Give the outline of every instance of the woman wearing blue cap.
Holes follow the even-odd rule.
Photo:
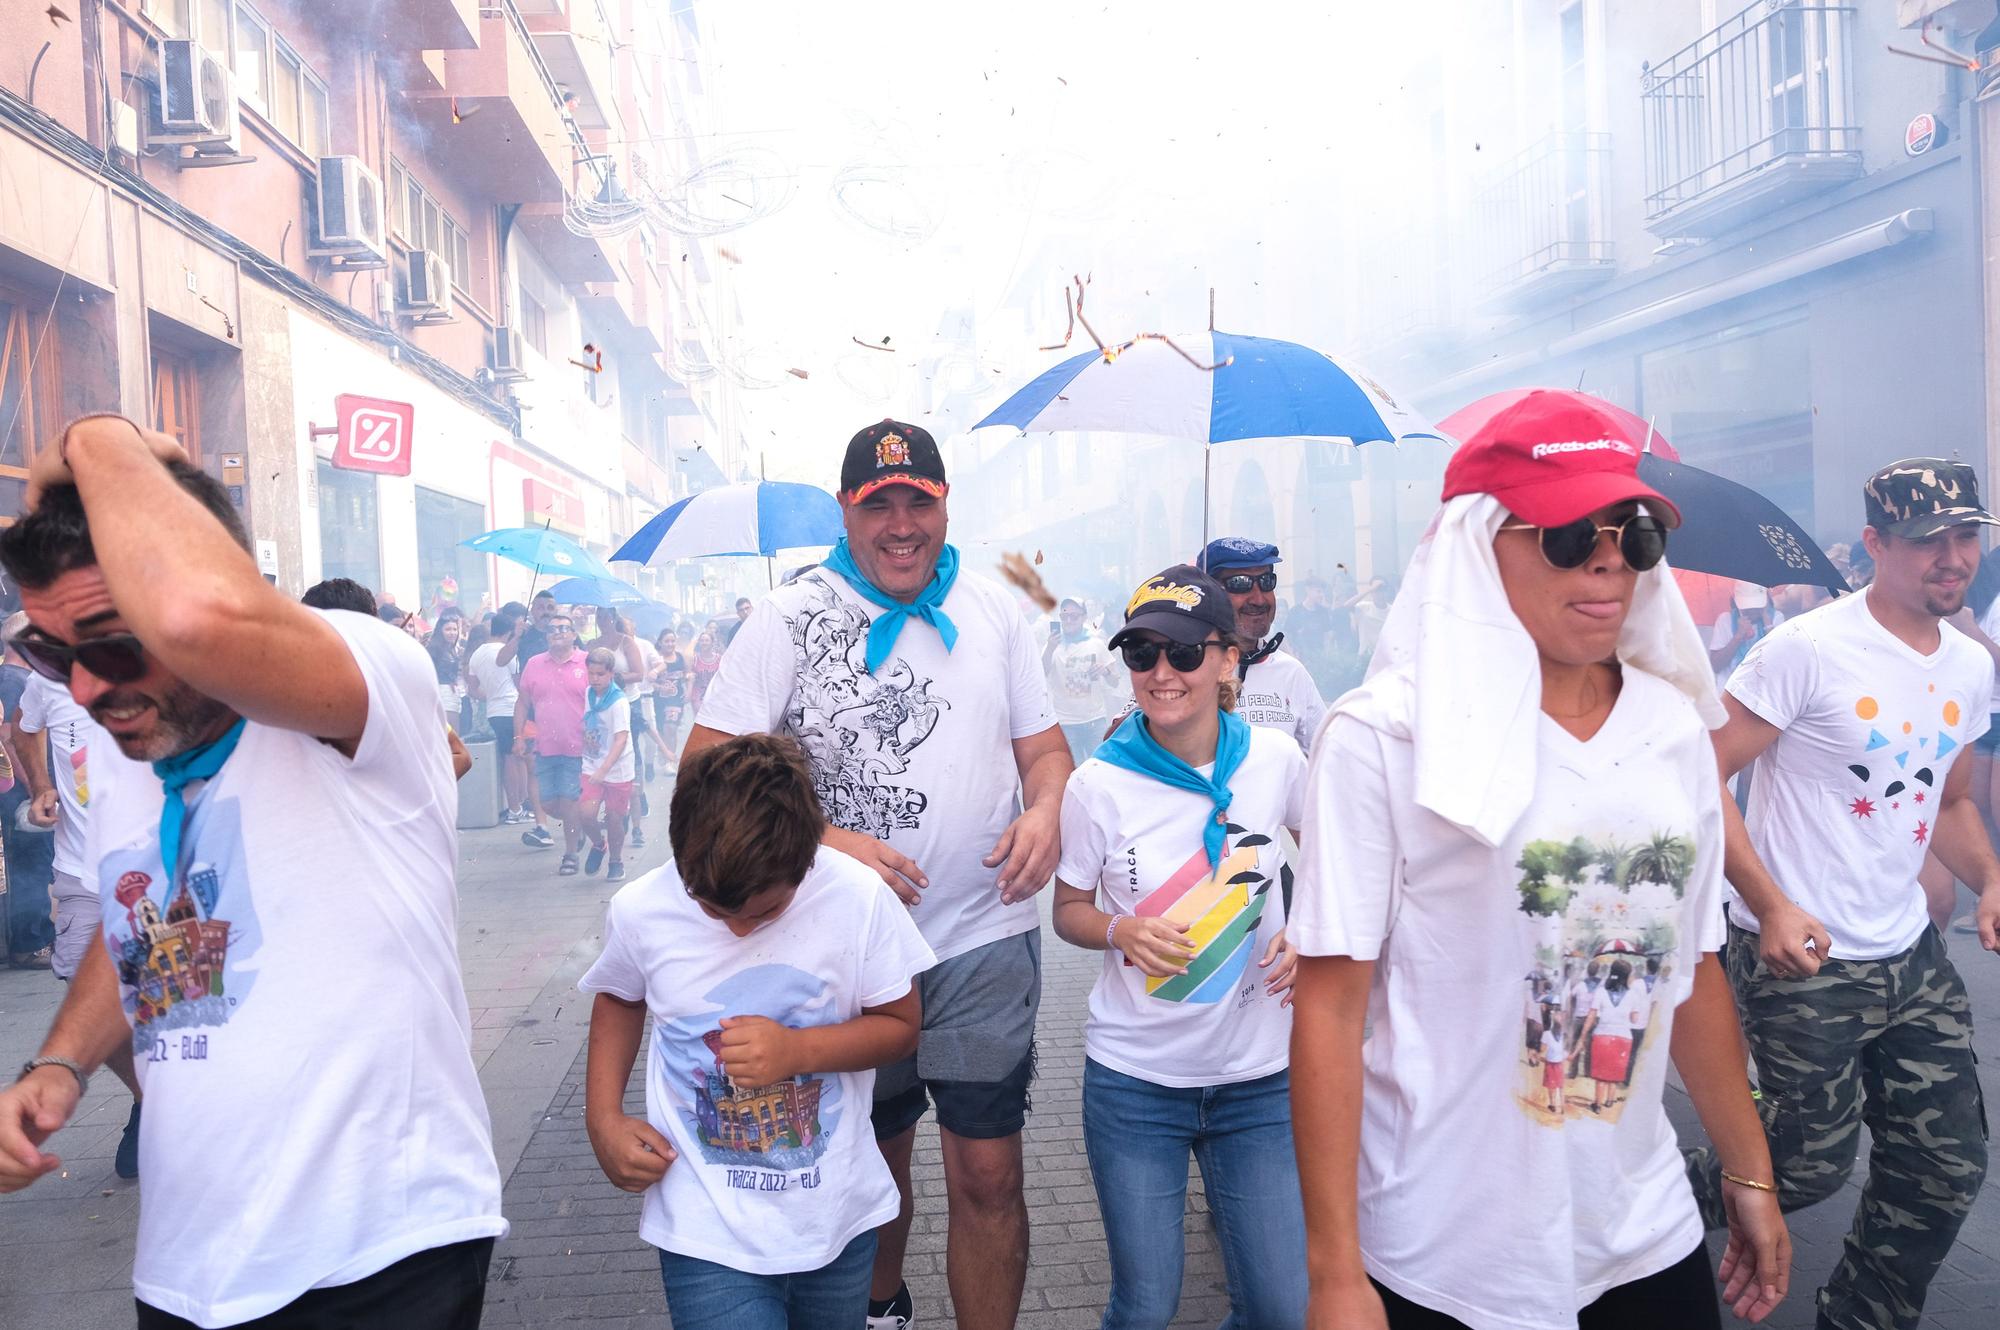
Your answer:
[[[1106,952],[1085,1029],[1084,1135],[1110,1250],[1112,1281],[1104,1327],[1166,1327],[1177,1312],[1184,1260],[1183,1222],[1190,1151],[1200,1166],[1223,1249],[1233,1326],[1303,1326],[1306,1307],[1304,1220],[1290,1134],[1288,1063],[1292,956],[1283,938],[1284,865],[1279,833],[1299,825],[1305,760],[1295,740],[1277,730],[1254,728],[1232,712],[1237,677],[1236,614],[1221,584],[1183,564],[1145,581],[1128,602],[1124,627],[1110,642],[1128,667],[1140,717],[1120,727],[1072,777],[1064,794],[1054,914],[1056,932],[1074,945]]]

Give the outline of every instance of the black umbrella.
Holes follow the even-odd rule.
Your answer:
[[[1674,568],[1726,577],[1767,587],[1794,584],[1818,585],[1840,594],[1850,590],[1845,580],[1812,538],[1786,513],[1762,494],[1735,481],[1649,451],[1640,459],[1639,476],[1679,507],[1683,521],[1670,538],[1667,558]]]

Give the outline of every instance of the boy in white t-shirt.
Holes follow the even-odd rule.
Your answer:
[[[600,646],[588,652],[579,817],[592,844],[583,865],[593,875],[610,855],[607,882],[624,880],[622,851],[631,817],[636,778],[636,764],[631,727],[632,706],[615,680],[616,652]]]
[[[863,1324],[878,1227],[896,1215],[900,1197],[869,1123],[875,1069],[914,1050],[922,1017],[914,978],[936,962],[905,909],[873,870],[820,844],[824,823],[805,756],[792,740],[748,734],[707,749],[688,761],[673,797],[669,821],[674,860],[619,891],[607,911],[604,951],[578,986],[594,994],[585,1122],[600,1164],[614,1185],[646,1196],[640,1235],[660,1250],[662,1277],[675,1330],[805,1330]],[[623,1113],[624,1089],[651,1015],[645,1120]]]

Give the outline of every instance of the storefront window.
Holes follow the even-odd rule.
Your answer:
[[[322,460],[316,469],[321,547],[321,578],[347,577],[378,593],[382,590],[376,478],[373,474],[336,469]]]
[[[153,428],[176,439],[197,465],[202,458],[198,369],[193,358],[173,353],[156,347],[153,356]]]
[[[44,336],[47,326],[46,301],[33,301],[26,293],[0,285],[0,521],[11,520],[22,509],[27,473],[37,448],[56,427],[57,339]]]
[[[461,542],[491,529],[483,505],[417,486],[415,493],[421,603],[428,606],[447,576],[455,578],[459,589],[453,600],[470,615],[477,613],[489,589],[489,557],[462,546]]]
[[[1638,414],[1650,419],[1687,462],[1745,484],[1769,497],[1810,531],[1815,530],[1813,488],[1814,462],[1810,348],[1803,309],[1724,329],[1641,357],[1641,399]]]

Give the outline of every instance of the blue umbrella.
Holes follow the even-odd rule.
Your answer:
[[[973,427],[1010,425],[1024,431],[1100,430],[1186,438],[1212,443],[1249,439],[1308,437],[1365,442],[1414,438],[1442,440],[1433,425],[1398,402],[1367,374],[1322,352],[1288,341],[1206,331],[1170,339],[1148,338],[1107,353],[1096,350],[1072,356],[1036,378]]]
[[[570,577],[557,582],[547,588],[559,604],[584,605],[618,608],[650,604],[649,598],[628,583],[615,578],[585,577]]]
[[[615,580],[615,575],[604,562],[571,539],[544,526],[497,529],[460,542],[465,547],[495,555],[532,568],[537,571],[552,570],[568,575],[598,577]]]
[[[649,520],[611,556],[612,560],[657,565],[673,561],[737,555],[771,557],[781,549],[832,545],[844,535],[838,503],[830,493],[803,483],[758,481],[711,488],[676,502]]]

